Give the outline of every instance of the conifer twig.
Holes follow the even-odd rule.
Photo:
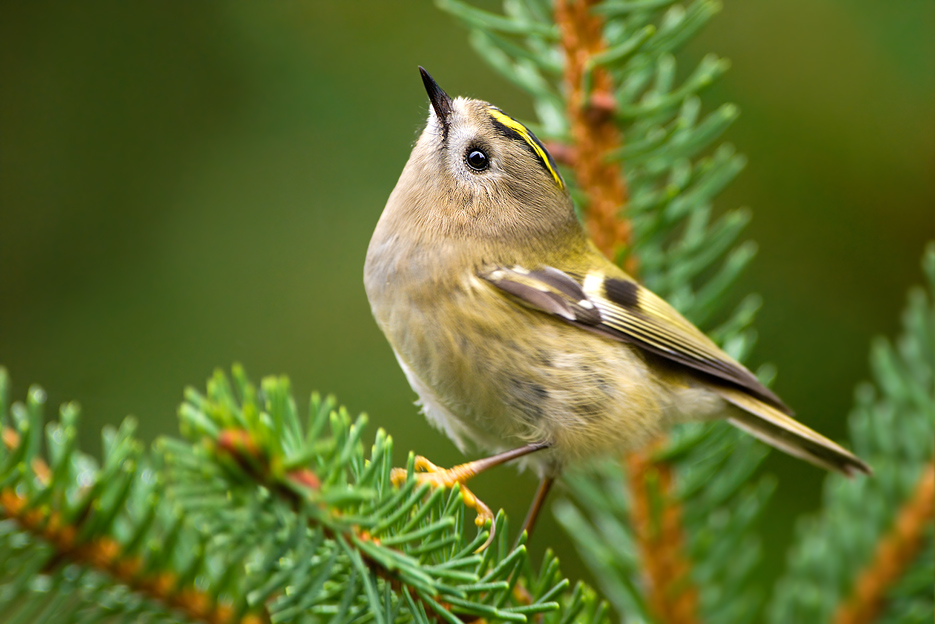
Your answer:
[[[318,476],[308,468],[302,468],[290,471],[278,478],[268,456],[263,453],[260,446],[251,436],[250,432],[242,429],[227,429],[220,432],[217,442],[218,450],[227,455],[248,472],[255,479],[257,484],[269,490],[296,507],[301,504],[302,490],[317,490],[320,484]],[[368,542],[379,545],[380,540],[359,527],[353,525],[344,527],[352,539],[347,540],[348,547],[357,551],[366,567],[376,575],[388,582],[398,592],[405,585],[394,571],[372,557],[364,550],[356,545],[360,542]],[[432,605],[428,603],[416,593],[412,598],[425,612],[428,617],[437,622],[446,621]],[[338,531],[332,527],[309,518],[309,525],[319,525],[327,538],[334,539],[338,538]],[[440,600],[439,605],[445,609],[450,609],[450,605]]]
[[[535,617],[543,621],[603,624],[607,608],[592,590],[579,583],[570,594],[555,557],[547,552],[539,578],[532,576],[523,542],[511,549],[504,537],[481,554],[474,552],[488,534],[484,530],[465,543],[461,489],[433,489],[410,478],[398,488],[391,483],[393,438],[380,429],[366,457],[361,434],[368,418],[362,414],[353,422],[345,409],[313,392],[304,424],[285,378],[266,377],[258,389],[236,365],[232,382],[219,370],[209,381],[205,396],[190,387],[178,412],[184,439],[160,438],[149,453],[133,435],[134,422],[128,418],[118,429],[104,429],[102,461],[98,462],[77,448],[79,411],[75,404],[62,405],[58,422],[43,420],[44,391],[33,385],[24,403],[9,403],[9,379],[0,367],[0,523],[0,580],[0,621],[53,623],[77,615],[81,621],[176,619],[214,624],[268,624],[328,619],[335,624],[372,620],[376,623],[456,624],[483,619],[521,623]],[[502,537],[508,532],[503,512],[496,518]],[[413,472],[415,458],[410,452],[406,474]]]
[[[10,488],[3,488],[0,492],[0,516],[14,520],[21,528],[49,544],[55,551],[53,558],[46,566],[47,570],[68,561],[107,574],[133,591],[172,610],[182,613],[188,618],[208,624],[261,624],[270,621],[267,617],[252,613],[238,617],[230,605],[224,604],[192,584],[179,587],[179,576],[171,571],[146,571],[143,560],[137,556],[127,557],[117,540],[104,536],[80,541],[81,523],[68,524],[58,512],[45,506],[35,507],[30,500]],[[51,480],[51,472],[47,463],[37,456],[31,466],[38,480],[45,485]],[[8,451],[15,451],[21,439],[15,430],[3,426],[0,438]]]
[[[629,486],[632,497],[631,519],[633,532],[637,537],[647,583],[646,596],[649,608],[659,621],[667,623],[689,624],[697,621],[698,600],[697,591],[690,579],[690,564],[683,551],[685,546],[681,506],[673,499],[674,485],[673,469],[667,463],[654,461],[652,452],[663,444],[660,440],[640,450],[628,453],[625,459]]]
[[[838,607],[833,620],[834,624],[871,624],[882,610],[887,591],[903,574],[919,553],[923,533],[935,516],[935,463],[929,462],[924,468],[912,497],[906,501],[896,516],[893,526],[878,543],[873,558],[857,577],[850,597]]]
[[[591,2],[584,0],[559,0],[555,6],[555,19],[560,28],[562,45],[566,58],[564,77],[567,90],[567,109],[574,146],[574,158],[566,158],[572,165],[578,183],[588,196],[587,223],[591,237],[604,254],[612,258],[630,242],[631,228],[627,221],[617,216],[627,202],[627,192],[619,165],[616,161],[608,161],[605,157],[622,146],[621,134],[614,121],[615,107],[611,75],[602,67],[592,67],[593,57],[605,48],[601,32],[603,21],[601,17],[590,12]],[[584,83],[586,74],[590,76],[591,88],[586,92]]]
[[[605,49],[602,33],[603,19],[590,11],[592,3],[585,0],[558,0],[554,17],[559,27],[566,60],[564,74],[573,147],[564,159],[572,166],[578,183],[587,196],[587,225],[592,238],[604,254],[613,259],[630,245],[632,228],[628,220],[620,216],[629,198],[619,161],[607,159],[608,154],[621,150],[623,138],[614,120],[613,86],[611,75],[603,67],[593,65],[593,58]],[[658,440],[644,449],[629,453],[625,459],[632,502],[632,522],[644,568],[647,602],[656,618],[663,622],[691,623],[697,621],[698,593],[689,579],[690,564],[684,553],[685,542],[680,507],[673,497],[673,470],[664,462],[653,461],[653,450],[662,442]],[[639,265],[634,254],[628,254],[625,268],[634,275]]]

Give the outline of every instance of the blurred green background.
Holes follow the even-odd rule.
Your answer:
[[[48,4],[6,1],[0,5],[0,360],[10,369],[18,398],[33,381],[48,389],[51,405],[76,398],[84,407],[83,446],[98,453],[100,427],[134,413],[144,440],[176,431],[175,411],[185,385],[200,386],[213,369],[241,361],[253,377],[286,372],[301,398],[314,388],[335,393],[353,412],[364,411],[395,436],[399,462],[413,448],[446,465],[463,457],[415,411],[412,393],[370,314],[360,275],[370,234],[428,112],[416,65],[425,65],[449,92],[488,99],[521,118],[533,115],[527,98],[477,60],[458,24],[428,3],[362,2],[101,3]],[[736,291],[761,293],[766,303],[757,323],[760,337],[753,364],[770,361],[780,369],[776,389],[804,420],[833,437],[842,437],[855,383],[868,376],[867,355],[870,337],[895,334],[907,287],[922,280],[918,264],[925,241],[935,238],[935,2],[918,0],[884,3],[867,0],[732,1],[680,58],[684,70],[710,51],[732,59],[733,69],[706,97],[709,103],[737,102],[743,114],[728,136],[749,159],[748,168],[720,199],[721,209],[747,205],[755,212],[747,236],[759,242],[760,254]],[[822,472],[775,452],[764,469],[779,475],[780,487],[764,523],[767,579],[778,573],[796,515],[818,508]],[[480,480],[474,491],[520,520],[534,489],[534,479],[505,467]],[[555,546],[572,576],[584,573],[548,514],[533,547]]]

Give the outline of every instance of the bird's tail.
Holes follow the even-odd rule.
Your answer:
[[[732,424],[753,435],[766,443],[794,456],[826,469],[832,470],[851,476],[857,473],[872,474],[871,468],[859,458],[839,445],[800,423],[778,409],[734,388],[719,387],[715,390],[725,399],[740,409],[732,411],[728,419]]]

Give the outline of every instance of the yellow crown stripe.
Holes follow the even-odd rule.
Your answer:
[[[487,110],[491,116],[498,122],[519,134],[520,136],[540,158],[553,177],[557,184],[564,189],[564,183],[554,167],[550,156],[528,129],[524,125],[494,107]]]

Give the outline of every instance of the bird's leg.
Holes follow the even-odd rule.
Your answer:
[[[517,545],[524,532],[527,534],[527,544],[531,536],[539,514],[556,479],[550,476],[544,476],[540,481],[532,503],[529,509],[521,530],[517,538]]]
[[[458,484],[463,497],[464,504],[478,513],[474,523],[479,527],[484,526],[489,519],[492,523],[490,533],[487,540],[477,551],[482,551],[492,542],[495,531],[493,522],[494,517],[489,507],[469,490],[465,484],[469,479],[489,469],[529,454],[550,447],[551,443],[532,443],[524,446],[489,457],[458,465],[448,469],[440,468],[421,455],[415,458],[415,468],[418,472],[413,475],[419,483],[428,483],[436,487],[450,488]],[[395,468],[391,473],[391,480],[396,486],[407,480],[407,469]]]

